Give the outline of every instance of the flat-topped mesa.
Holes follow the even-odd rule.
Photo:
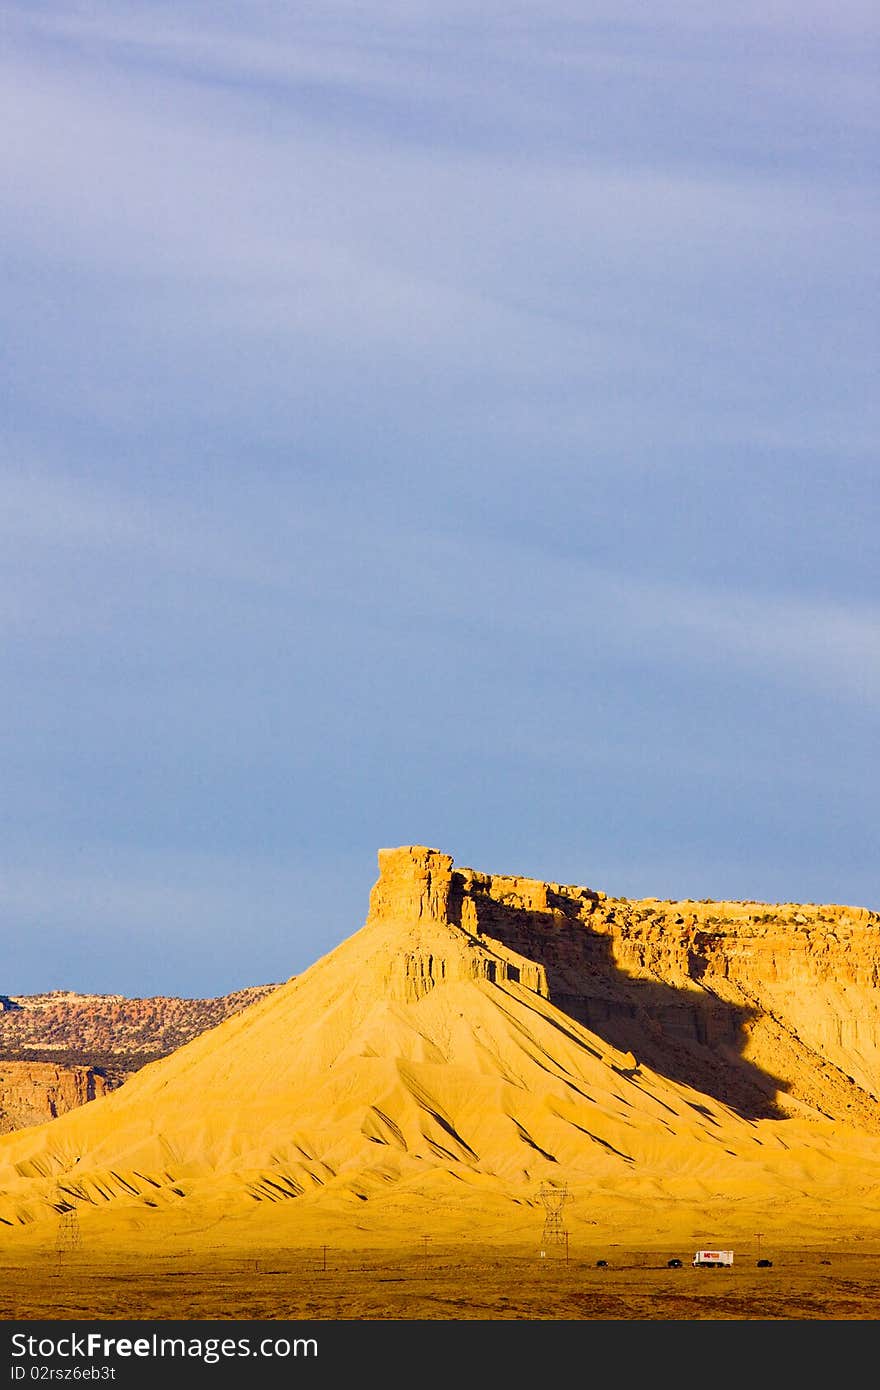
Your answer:
[[[880,915],[866,909],[835,905],[618,898],[584,887],[454,868],[452,857],[423,845],[379,851],[380,877],[371,896],[371,919],[385,929],[385,983],[395,999],[417,1000],[445,981],[467,978],[533,991],[625,1051],[636,1029],[644,1062],[668,1067],[670,1046],[688,1051],[688,1074],[710,1092],[721,1053],[739,1055],[747,1045],[751,1059],[774,1075],[784,1074],[792,1095],[818,1103],[803,1078],[815,1074],[803,1057],[821,1055],[834,1072],[851,1115],[880,1131],[877,1098],[880,1094]]]
[[[425,846],[416,845],[379,850],[378,859],[380,875],[370,894],[369,922],[399,925],[403,930],[401,951],[393,957],[386,984],[393,995],[411,1001],[422,997],[437,985],[455,979],[485,979],[492,983],[515,982],[547,998],[546,969],[498,940],[483,937],[475,904],[467,894],[472,871],[453,872],[453,857]]]
[[[491,875],[466,868],[455,870],[452,856],[426,846],[413,845],[378,850],[379,876],[370,896],[369,919],[433,923],[464,928],[471,933],[492,935],[491,927],[498,913],[517,912],[525,916],[542,915],[548,923],[556,914],[567,918],[588,916],[605,895],[583,888],[568,887],[520,876]]]

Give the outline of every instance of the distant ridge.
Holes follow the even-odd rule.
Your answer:
[[[89,995],[66,991],[20,996],[0,995],[0,1133],[45,1121],[114,1089],[144,1064],[162,1057],[273,990],[277,985],[248,987],[220,997],[195,999],[168,997],[129,998],[121,995]]]

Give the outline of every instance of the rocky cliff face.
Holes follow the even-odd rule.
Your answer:
[[[380,876],[371,896],[371,918],[430,921],[461,930],[492,953],[475,952],[472,970],[491,979],[516,979],[613,1044],[658,1070],[757,1116],[795,1114],[806,1108],[880,1133],[880,915],[863,908],[835,905],[618,899],[589,888],[454,868],[452,857],[420,845],[379,852]],[[397,962],[399,989],[414,998],[462,967],[459,952],[425,957],[416,950]]]
[[[49,1119],[112,1090],[143,1065],[165,1055],[271,992],[277,985],[255,986],[215,998],[189,999],[171,997],[129,998],[119,995],[84,995],[63,991],[27,996],[0,995],[0,1134]]]
[[[106,1093],[111,1088],[106,1076],[92,1067],[37,1062],[0,1061],[0,1134],[49,1120]]]

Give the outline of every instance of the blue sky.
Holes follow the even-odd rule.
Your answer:
[[[849,903],[879,909],[877,779],[880,667],[877,246],[880,19],[868,3],[445,3],[4,3],[0,9],[3,313],[0,544],[1,993],[59,989],[207,996],[296,974],[362,925],[380,846],[429,843],[474,868],[584,884],[618,895]]]

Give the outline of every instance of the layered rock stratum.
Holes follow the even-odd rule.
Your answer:
[[[0,1060],[0,1133],[23,1128],[51,1119],[108,1092],[112,1088],[102,1070],[75,1064],[66,1065],[42,1061],[30,1062]]]
[[[880,917],[865,908],[825,905],[625,900],[589,888],[456,868],[450,856],[423,845],[379,851],[379,873],[364,926],[310,968],[132,1077],[123,1087],[46,1123],[0,1139],[0,1220],[9,1239],[46,1240],[61,1212],[73,1209],[93,1242],[204,1241],[224,1246],[335,1239],[355,1243],[431,1233],[503,1241],[534,1230],[549,1190],[563,1202],[572,1239],[597,1226],[605,1237],[729,1242],[758,1230],[797,1240],[847,1240],[880,1233]]]

